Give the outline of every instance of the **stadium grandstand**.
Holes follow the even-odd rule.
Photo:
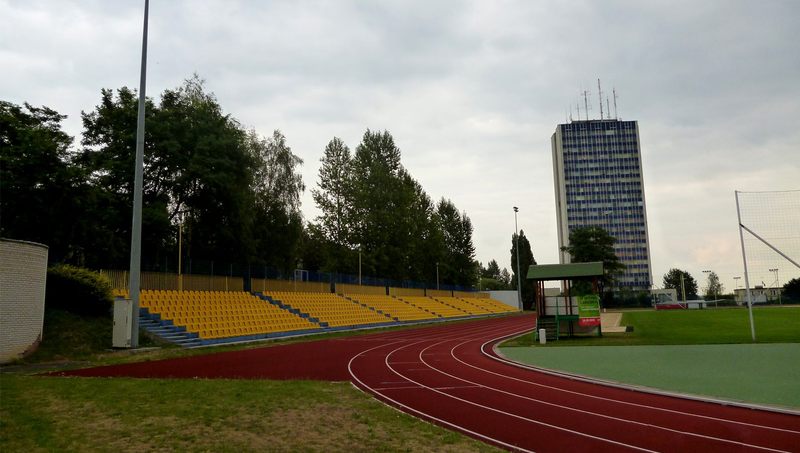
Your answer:
[[[437,290],[285,280],[251,279],[248,292],[242,278],[213,277],[185,275],[143,274],[140,310],[140,326],[162,339],[187,347],[317,333],[322,332],[441,321],[447,319],[501,315],[516,312],[516,308],[490,298],[487,293]],[[124,272],[104,271],[114,287],[114,296],[127,298],[127,279]]]

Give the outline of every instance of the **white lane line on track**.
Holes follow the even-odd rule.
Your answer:
[[[399,350],[423,342],[419,342],[405,345],[395,349],[386,356],[385,363],[387,367],[397,375],[425,388],[431,391],[452,399],[513,418],[528,422],[534,424],[548,427],[557,430],[567,432],[571,434],[592,439],[635,450],[642,451],[651,452],[655,451],[613,440],[580,432],[541,421],[525,417],[497,409],[459,397],[447,393],[425,385],[406,376],[391,367],[388,362],[388,358],[395,352]]]
[[[637,403],[570,390],[525,380],[506,375],[473,365],[456,358],[457,361],[475,369],[511,380],[513,380],[535,386],[572,394],[579,396],[636,407],[666,412],[683,416],[688,416],[721,422],[782,432],[793,434],[800,434],[800,431],[757,424],[699,414]],[[523,369],[539,372],[541,371],[534,369],[521,366],[515,362],[497,357],[490,354],[485,351],[485,347],[490,343],[514,336],[528,331],[529,329],[521,331],[489,340],[482,344],[480,349],[484,356],[488,357],[493,360]],[[597,385],[605,385],[599,382],[583,381]],[[669,397],[681,398],[677,394]],[[559,376],[555,373],[545,373],[550,375]],[[635,388],[630,391],[637,391]],[[697,400],[688,400],[697,402]]]
[[[457,389],[476,388],[481,388],[484,386],[478,385],[466,385],[464,386],[453,386],[437,387],[433,387],[437,390],[453,390]]]
[[[746,443],[739,441],[696,433],[683,431],[653,424],[608,415],[596,412],[564,406],[530,397],[521,395],[494,387],[493,387],[456,376],[436,368],[426,363],[431,368],[444,375],[464,382],[470,384],[513,397],[557,408],[603,418],[650,428],[662,430],[682,435],[701,438],[709,440],[749,447],[762,450],[778,452],[783,452],[785,451]],[[445,340],[431,345],[420,351],[419,355],[420,360],[424,362],[423,354],[427,349],[449,341]],[[457,362],[464,363],[453,355],[454,350],[466,342],[462,342],[451,348],[450,354]]]
[[[348,363],[348,371],[353,379],[364,388],[375,394],[380,395],[385,401],[389,401],[397,407],[402,408],[408,412],[417,414],[422,417],[436,422],[443,426],[448,426],[456,430],[504,447],[523,452],[536,453],[532,450],[526,449],[483,434],[468,429],[456,424],[434,416],[404,404],[369,386],[355,375],[352,368],[353,361],[364,353],[386,346],[386,343],[366,350],[352,357]],[[388,345],[394,344],[390,342]]]
[[[422,387],[416,386],[404,386],[402,387],[376,387],[372,389],[374,390],[381,391],[402,390],[420,389]]]

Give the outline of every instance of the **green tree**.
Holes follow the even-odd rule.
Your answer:
[[[625,267],[620,261],[614,250],[616,239],[604,229],[599,227],[583,227],[573,229],[569,235],[569,245],[561,248],[570,254],[571,262],[578,263],[603,261],[604,275],[600,280],[600,293],[613,286],[615,275],[623,271]]]
[[[35,107],[26,103],[22,106],[0,100],[0,195],[0,236],[43,243],[49,246],[49,261],[54,262],[67,261],[77,264],[83,264],[82,248],[78,244],[85,235],[82,227],[86,225],[86,212],[93,200],[84,181],[86,177],[72,163],[71,145],[74,140],[61,129],[61,122],[67,117],[47,107]]]
[[[406,254],[407,224],[409,220],[403,217],[403,202],[407,200],[408,194],[403,194],[402,174],[404,170],[400,162],[400,151],[396,146],[392,137],[388,132],[374,132],[367,130],[356,150],[353,162],[353,241],[362,251],[362,265],[365,274],[378,275],[394,279],[403,279],[407,273],[409,266]]]
[[[705,295],[706,300],[713,300],[718,298],[724,292],[724,288],[717,274],[713,271],[708,274]]]
[[[800,301],[800,278],[793,278],[786,283],[783,287],[783,296],[795,302]]]
[[[312,190],[313,199],[322,213],[319,217],[321,228],[326,237],[333,243],[344,246],[350,245],[349,231],[351,226],[353,196],[352,183],[352,159],[349,148],[339,138],[334,137],[329,143],[324,151],[319,172],[318,188]]]
[[[163,91],[158,104],[147,99],[144,171],[142,260],[146,267],[153,267],[176,255],[178,222],[183,219],[183,262],[204,260],[221,263],[238,263],[253,262],[278,265],[285,268],[293,267],[302,228],[302,219],[299,212],[300,194],[304,187],[297,168],[303,161],[292,153],[280,131],[265,139],[252,131],[246,132],[237,121],[224,112],[213,94],[206,91],[202,80],[196,74],[177,88]],[[97,227],[94,266],[127,266],[130,235],[133,170],[137,108],[137,97],[134,90],[123,87],[115,91],[102,89],[100,103],[92,112],[82,113],[84,130],[81,153],[76,160],[87,175],[98,201],[92,220]]]
[[[476,283],[475,278],[477,274],[474,258],[475,250],[472,240],[473,227],[471,221],[465,212],[460,213],[452,201],[442,198],[437,205],[436,215],[444,238],[445,253],[440,262],[440,274],[446,282],[463,286],[472,286]]]
[[[512,289],[518,289],[517,280],[520,276],[516,274],[518,269],[521,274],[522,280],[521,288],[523,307],[525,309],[531,309],[535,303],[536,293],[536,289],[534,281],[527,279],[528,268],[532,265],[536,265],[537,263],[533,255],[530,243],[526,237],[523,230],[520,229],[518,241],[516,233],[512,234],[511,262],[512,272],[511,280],[510,284]],[[517,266],[517,242],[519,245],[519,266]]]
[[[486,269],[482,269],[482,276],[486,278],[490,278],[500,280],[501,275],[501,271],[498,264],[496,260],[492,259],[487,265]]]
[[[409,270],[408,279],[433,283],[436,278],[436,263],[444,260],[446,253],[445,237],[438,221],[434,204],[431,199],[425,192],[420,184],[407,174],[405,184],[411,188],[412,198],[408,213],[409,226],[408,249]]]
[[[252,219],[250,227],[253,235],[253,260],[278,267],[284,271],[289,271],[298,265],[297,259],[302,238],[303,222],[300,210],[300,196],[305,188],[299,168],[304,161],[294,154],[280,131],[275,130],[270,138],[260,138],[254,130],[248,134],[248,141],[255,164],[252,191],[255,198],[249,215],[245,212],[243,220]]]
[[[678,295],[678,299],[684,301],[688,299],[695,299],[697,296],[698,287],[694,278],[687,272],[676,268],[675,268],[671,268],[663,278],[663,287],[666,289],[675,289]],[[685,289],[685,299],[684,297],[682,288]]]
[[[324,151],[319,172],[318,187],[312,190],[312,196],[322,214],[317,218],[320,231],[326,241],[331,244],[322,265],[328,270],[335,271],[343,271],[349,268],[352,243],[352,217],[354,196],[352,183],[353,179],[352,157],[349,148],[338,138],[334,138],[329,142]]]
[[[86,175],[96,201],[96,208],[92,213],[91,242],[85,245],[87,267],[128,267],[130,241],[138,100],[135,90],[122,87],[114,94],[114,90],[102,89],[100,102],[91,113],[82,112],[83,131],[82,148],[74,160]],[[142,220],[142,248],[143,262],[159,261],[157,252],[163,248],[170,232],[170,225],[166,210],[168,193],[164,189],[169,186],[158,179],[160,175],[175,175],[171,168],[162,168],[165,164],[165,158],[154,158],[153,119],[156,108],[149,97],[146,101],[145,151]]]
[[[503,290],[510,289],[509,282],[510,284],[510,277],[507,269],[500,269],[496,260],[492,259],[485,268],[479,264],[481,271],[481,280],[480,287],[485,290]]]
[[[503,268],[498,279],[501,282],[508,287],[510,287],[511,281],[511,276],[507,268]]]

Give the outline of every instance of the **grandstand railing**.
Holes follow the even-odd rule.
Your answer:
[[[327,293],[331,292],[331,287],[330,283],[324,282],[316,282],[292,280],[278,280],[270,279],[252,278],[250,287],[252,291],[258,291],[267,292],[271,291],[292,292],[304,292]]]
[[[142,272],[140,279],[140,288],[144,290],[168,290],[219,291],[244,291],[244,282],[241,277],[182,274],[181,275],[168,273]],[[112,270],[100,270],[101,275],[107,276],[115,290],[128,291],[129,275],[128,271]]]
[[[355,285],[351,284],[343,284],[337,283],[335,286],[335,292],[338,294],[354,293],[359,294],[363,294],[386,295],[386,287],[384,286]]]
[[[290,292],[338,293],[386,295],[397,296],[412,296],[489,298],[489,294],[485,292],[442,290],[382,285],[363,285],[344,283],[333,283],[326,281],[310,281],[250,278],[249,291],[261,292],[277,291]],[[245,278],[238,276],[228,276],[155,272],[141,272],[141,290],[204,291],[245,291]],[[100,270],[99,272],[110,280],[113,290],[127,293],[129,282],[129,272],[124,270]]]
[[[416,288],[407,288],[389,287],[389,295],[401,297],[399,296],[425,296],[425,290]]]

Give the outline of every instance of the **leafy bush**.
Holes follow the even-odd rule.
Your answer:
[[[68,265],[57,265],[48,269],[46,293],[46,308],[62,309],[79,315],[100,316],[110,316],[113,301],[111,285],[108,279],[96,272]]]

